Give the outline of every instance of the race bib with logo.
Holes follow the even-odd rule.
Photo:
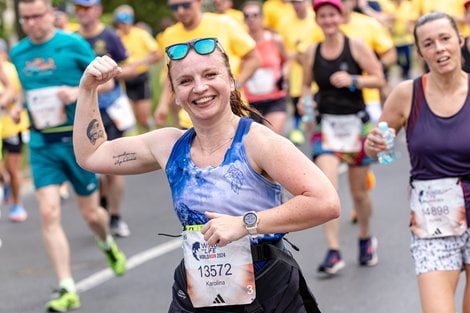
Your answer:
[[[249,93],[255,95],[259,95],[268,94],[275,91],[276,87],[276,82],[274,76],[273,70],[269,68],[258,68],[252,76],[246,83]]]
[[[254,271],[249,236],[244,237],[225,246],[221,247],[217,245],[208,245],[200,231],[201,225],[189,226],[191,230],[187,230],[183,231],[183,242],[184,260],[188,290],[187,291],[192,303],[195,308],[231,305],[240,305],[252,303],[256,297],[256,293]]]
[[[410,196],[411,216],[411,229],[414,234],[421,238],[435,238],[462,235],[467,229],[464,196],[460,181],[456,178],[445,178],[439,179],[421,181],[413,180]]]
[[[342,115],[322,114],[321,119],[321,123],[322,145],[325,150],[329,150],[337,152],[345,152],[349,153],[360,152],[362,145],[362,139],[361,135],[362,127],[362,122],[359,116],[355,114]]]
[[[26,95],[26,99],[28,103],[28,108],[31,114],[34,125],[36,129],[42,129],[49,128],[61,125],[65,123],[67,119],[64,103],[58,98],[58,87],[46,87],[27,91]]]

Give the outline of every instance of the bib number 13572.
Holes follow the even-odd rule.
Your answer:
[[[185,230],[183,233],[183,245],[187,284],[188,288],[187,292],[195,308],[228,305],[237,305],[248,304],[254,301],[256,294],[255,282],[249,237],[247,236],[222,247],[207,244],[199,230]]]

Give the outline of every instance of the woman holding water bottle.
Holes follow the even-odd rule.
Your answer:
[[[319,114],[312,138],[312,157],[315,162],[331,181],[336,188],[338,188],[339,165],[345,161],[349,166],[349,181],[355,210],[357,211],[359,228],[359,265],[372,266],[377,263],[376,240],[369,232],[369,225],[371,214],[371,202],[367,184],[367,173],[372,160],[365,155],[363,148],[364,137],[372,127],[366,111],[361,88],[379,88],[385,83],[380,63],[371,50],[362,42],[345,36],[339,28],[343,18],[342,13],[343,5],[340,0],[315,0],[313,5],[316,15],[315,19],[325,35],[324,41],[308,48],[304,56],[303,66],[304,70],[303,97],[299,109],[305,111],[305,105],[312,99],[310,87],[313,81],[317,83],[319,90],[314,105]],[[331,275],[335,274],[345,266],[340,254],[339,221],[336,219],[325,224],[325,232],[328,248],[327,256],[317,270],[321,273]],[[367,75],[361,74],[367,71]]]
[[[414,31],[415,43],[419,54],[429,67],[430,72],[415,79],[402,82],[392,92],[385,103],[381,121],[387,122],[393,132],[398,132],[402,127],[406,127],[407,145],[410,157],[411,253],[414,259],[423,313],[460,311],[454,301],[456,288],[462,271],[466,274],[466,285],[463,298],[462,313],[470,313],[470,231],[467,226],[470,221],[470,139],[470,78],[462,69],[462,58],[460,48],[463,42],[453,19],[445,13],[434,12],[423,16],[417,21]],[[366,142],[366,153],[373,158],[390,147],[382,137],[383,132],[376,128],[368,136]]]

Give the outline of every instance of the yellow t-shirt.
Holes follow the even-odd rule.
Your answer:
[[[146,31],[137,27],[133,26],[128,34],[123,34],[122,32],[118,32],[118,34],[121,39],[123,44],[128,51],[129,57],[126,61],[126,63],[130,63],[141,60],[148,56],[148,54],[153,52],[158,51],[158,45],[155,39]],[[148,65],[140,65],[137,69],[138,73],[143,73],[148,71],[149,67]]]
[[[282,19],[279,24],[279,33],[282,38],[286,48],[290,52],[295,53],[302,52],[302,47],[308,46],[312,44],[312,33],[321,29],[317,28],[313,17],[315,12],[310,8],[305,19],[300,19],[295,15],[292,17],[288,16]],[[289,89],[291,97],[300,97],[302,90],[302,82],[303,72],[302,67],[295,59],[291,64],[289,79]]]
[[[291,3],[280,0],[267,0],[263,5],[262,9],[264,18],[264,26],[278,32],[280,31],[279,27],[279,23],[283,18],[288,17],[292,17],[296,15],[293,7]]]
[[[435,11],[443,12],[455,17],[459,17],[463,16],[464,10],[464,4],[465,0],[411,0],[414,7],[416,11],[419,15],[423,15]]]
[[[411,0],[414,7],[414,9],[418,16],[424,15],[433,11],[437,11],[449,14],[453,17],[459,19],[463,18],[465,10],[464,6],[465,0]],[[460,31],[464,33],[466,32],[466,25],[463,23],[458,21],[457,24]]]
[[[256,43],[247,32],[240,28],[240,25],[231,18],[226,16],[212,13],[203,13],[201,23],[194,29],[189,31],[185,29],[181,23],[177,23],[169,27],[157,36],[159,47],[163,49],[173,44],[184,42],[194,39],[199,38],[216,37],[229,58],[232,72],[236,77],[238,75],[241,58],[256,47]],[[184,128],[188,128],[192,126],[190,119],[186,112],[182,113],[181,110],[179,115],[180,119],[180,126]]]
[[[80,29],[80,24],[75,22],[68,22],[66,26],[64,30],[64,31],[72,33],[75,33],[79,31]]]
[[[226,11],[226,14],[236,20],[236,21],[242,25],[244,25],[244,16],[242,11],[231,8]]]
[[[387,0],[378,0],[379,3],[381,8],[384,13],[394,13],[395,7],[395,1]],[[409,0],[406,0],[402,2],[406,2]]]
[[[398,4],[394,4],[395,8],[395,19],[392,26],[392,36],[395,46],[401,46],[413,44],[414,40],[410,27],[411,23],[417,20],[418,16],[416,12],[413,8],[413,4],[409,1],[403,1]]]
[[[366,15],[356,12],[352,12],[348,23],[340,25],[341,30],[347,37],[360,39],[367,44],[373,51],[379,55],[381,55],[394,47],[393,41],[391,36],[387,29],[375,19]],[[380,93],[378,89],[373,89],[363,88],[363,94],[364,100],[366,104],[371,103],[380,103]],[[315,42],[319,42],[324,40],[323,33],[320,28],[320,32],[315,32],[312,36],[312,40]]]
[[[30,124],[29,123],[29,119],[26,110],[22,110],[19,123],[15,123],[9,114],[5,114],[5,115],[1,117],[0,122],[1,129],[0,133],[2,138],[7,138],[15,135],[28,129]],[[3,69],[5,73],[8,78],[13,83],[15,91],[15,96],[19,96],[21,92],[21,87],[18,76],[15,66],[11,63],[7,61],[2,62]],[[0,82],[0,93],[4,87]],[[13,106],[14,104],[13,102],[9,107]]]

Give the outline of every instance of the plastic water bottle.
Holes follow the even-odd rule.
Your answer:
[[[379,130],[383,132],[383,139],[385,139],[389,148],[389,149],[379,152],[377,155],[379,163],[384,164],[388,164],[394,162],[396,159],[396,154],[394,146],[394,137],[388,126],[387,122],[380,122],[378,125]]]
[[[312,122],[314,121],[314,117],[313,106],[312,100],[310,96],[304,96],[303,98],[303,102],[305,110],[305,115],[302,116],[302,122],[307,123]]]

